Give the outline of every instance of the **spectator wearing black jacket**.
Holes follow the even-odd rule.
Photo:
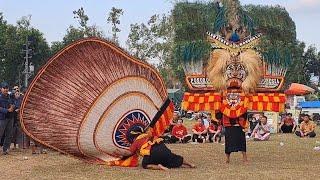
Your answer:
[[[9,87],[7,83],[6,82],[2,82],[4,83],[1,83],[0,105],[0,136],[1,138],[4,134],[3,153],[5,155],[7,155],[9,151],[11,143],[12,138],[13,124],[14,120],[13,117],[13,113],[15,109],[15,107],[13,101],[10,97],[8,91],[9,93]]]

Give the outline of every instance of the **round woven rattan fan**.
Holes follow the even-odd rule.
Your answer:
[[[63,49],[52,58],[48,62],[36,76],[25,95],[22,106],[21,115],[21,124],[26,133],[38,142],[67,154],[70,154],[85,160],[98,163],[113,160],[123,151],[127,151],[132,142],[128,134],[133,126],[147,127],[167,97],[166,89],[162,79],[155,69],[145,63],[135,59],[111,43],[98,39],[90,38],[78,41]]]

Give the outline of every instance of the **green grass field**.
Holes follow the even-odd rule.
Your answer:
[[[241,153],[232,154],[231,164],[225,164],[224,147],[222,144],[213,143],[197,144],[178,144],[168,145],[173,151],[184,156],[188,160],[196,165],[197,169],[186,169],[188,168],[173,169],[166,172],[162,171],[145,170],[141,167],[133,168],[129,168],[109,167],[101,165],[96,165],[88,164],[73,158],[50,150],[48,154],[40,155],[31,155],[30,150],[22,152],[12,152],[7,156],[0,155],[0,178],[6,177],[10,179],[155,179],[173,179],[177,180],[192,179],[258,179],[320,179],[320,152],[312,150],[316,145],[320,146],[319,130],[317,130],[318,136],[312,139],[305,138],[301,139],[292,134],[274,134],[268,142],[256,142],[249,140],[247,146],[249,160],[249,164],[243,164],[241,160]],[[284,142],[284,146],[279,146],[280,142]]]

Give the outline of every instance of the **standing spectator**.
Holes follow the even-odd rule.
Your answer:
[[[14,89],[14,103],[16,110],[14,112],[14,117],[13,134],[13,138],[14,148],[16,148],[17,143],[18,145],[19,146],[17,147],[22,148],[22,132],[20,122],[20,115],[19,115],[21,103],[22,103],[22,97],[19,89],[17,88],[18,89]]]
[[[280,125],[280,128],[283,133],[293,133],[296,127],[296,124],[293,118],[292,119],[292,114],[290,113],[288,113],[285,118],[284,117]]]
[[[192,130],[193,133],[192,140],[194,142],[196,141],[200,143],[206,142],[205,141],[207,134],[207,130],[205,126],[203,124],[201,118],[198,118],[198,121],[194,126]]]
[[[312,121],[310,121],[310,116],[307,114],[306,114],[301,118],[303,118],[303,122],[300,125],[300,131],[296,131],[296,135],[300,137],[305,137],[310,136],[308,137],[312,138],[316,136],[315,129],[315,123]]]
[[[209,142],[217,142],[217,138],[219,143],[221,142],[221,139],[222,125],[218,124],[220,123],[212,120],[211,121],[211,122],[208,128]]]
[[[0,136],[1,138],[4,134],[3,153],[5,155],[7,155],[9,151],[11,143],[13,126],[13,122],[14,122],[13,118],[12,113],[15,109],[12,99],[10,99],[9,94],[9,87],[7,83],[6,82],[2,82],[4,83],[1,83],[0,105]]]
[[[270,125],[267,124],[267,117],[265,116],[261,116],[260,119],[259,123],[256,126],[253,131],[252,137],[253,136],[255,141],[265,141],[269,139],[270,137],[270,129],[271,129]]]
[[[181,142],[182,143],[186,143],[191,139],[191,135],[188,135],[188,133],[187,129],[183,124],[183,120],[181,119],[179,119],[177,123],[173,128],[172,130],[171,143]]]

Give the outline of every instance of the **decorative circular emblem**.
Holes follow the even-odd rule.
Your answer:
[[[129,148],[133,141],[133,139],[130,135],[130,132],[133,127],[139,126],[143,128],[144,129],[149,125],[151,120],[150,119],[143,111],[139,110],[134,110],[129,112],[125,115],[123,117],[115,128],[113,139],[115,145],[121,148]]]
[[[227,103],[230,105],[228,106],[234,107],[238,105],[241,101],[240,93],[236,93],[232,92],[233,93],[228,93],[226,97]]]

